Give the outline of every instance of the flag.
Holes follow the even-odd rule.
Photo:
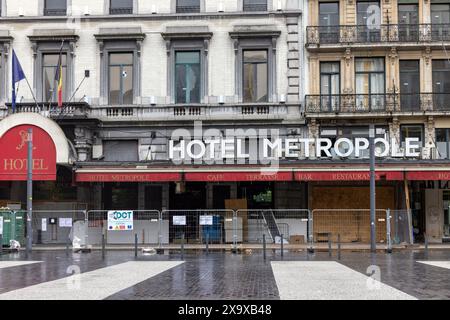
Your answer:
[[[63,101],[62,96],[63,75],[62,58],[62,52],[60,52],[59,57],[57,68],[55,76],[55,81],[57,81],[57,91],[58,107],[62,107],[63,104],[62,99]]]
[[[15,111],[16,103],[16,91],[15,89],[16,83],[24,79],[25,79],[25,75],[18,59],[14,50],[13,49],[12,66],[12,107],[13,111]]]

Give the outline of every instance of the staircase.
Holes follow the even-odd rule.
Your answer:
[[[275,242],[275,237],[281,237],[281,234],[277,224],[272,210],[268,211],[262,211],[262,216],[267,227],[269,234],[272,239],[273,242]]]

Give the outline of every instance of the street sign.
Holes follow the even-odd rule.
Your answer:
[[[213,216],[211,215],[202,215],[204,216],[200,216],[200,225],[213,225]]]
[[[182,225],[182,226],[186,225],[186,216],[173,216],[173,225]]]
[[[133,230],[133,211],[108,211],[108,230],[111,231],[129,231]]]
[[[3,216],[0,216],[0,234],[4,235],[3,234]]]

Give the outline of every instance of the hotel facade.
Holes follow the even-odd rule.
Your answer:
[[[366,209],[369,205],[369,165],[367,148],[358,156],[348,152],[348,143],[326,151],[317,148],[322,138],[332,144],[341,139],[367,139],[371,124],[375,129],[375,137],[397,144],[399,153],[377,158],[377,208],[410,211],[415,239],[420,242],[426,233],[430,241],[441,242],[449,237],[450,159],[450,60],[447,52],[450,39],[450,3],[430,0],[331,1],[271,0],[37,0],[2,0],[1,5],[0,32],[0,134],[1,138],[0,205],[26,206],[26,161],[25,134],[28,128],[33,128],[34,152],[34,209],[57,210],[133,210],[246,209],[261,210]],[[276,161],[260,150],[261,138],[290,140],[294,150],[303,140],[314,153],[306,154],[304,148],[294,157],[286,155],[286,147]],[[171,147],[177,150],[195,140],[206,142],[214,139],[227,140],[234,148],[218,142],[215,150],[203,149],[202,143],[192,144],[191,155],[199,151],[211,155],[210,160],[171,156]],[[28,79],[16,84],[17,101],[14,113],[11,104],[11,67],[13,49]],[[63,108],[57,107],[55,73],[61,56],[63,72]],[[419,143],[419,153],[407,157],[403,152],[410,137]]]

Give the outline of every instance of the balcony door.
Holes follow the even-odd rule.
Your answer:
[[[398,36],[400,42],[417,42],[419,39],[419,8],[418,4],[398,4]]]
[[[433,60],[432,64],[433,92],[433,110],[450,110],[450,62],[447,60]]]
[[[366,43],[381,42],[381,26],[377,25],[377,21],[381,21],[376,18],[376,14],[381,12],[380,5],[379,1],[357,1],[357,38],[358,42],[362,43]]]
[[[381,111],[385,111],[385,65],[384,58],[355,58],[355,69],[356,91],[356,112]]]
[[[432,39],[435,41],[450,40],[450,0],[449,3],[431,3],[431,11],[432,33]]]
[[[333,111],[338,111],[339,109],[340,78],[340,67],[339,62],[321,62],[320,67],[320,100],[320,110],[328,112]]]
[[[401,111],[420,111],[420,68],[419,60],[400,60],[400,103]]]
[[[339,2],[320,2],[319,5],[319,31],[320,43],[339,43]]]

